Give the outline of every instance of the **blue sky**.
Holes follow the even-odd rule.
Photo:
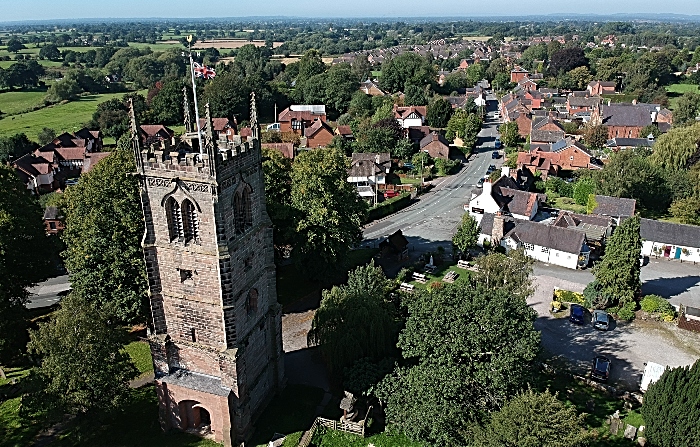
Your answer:
[[[463,17],[468,16],[567,13],[655,13],[700,14],[700,0],[670,0],[663,2],[648,0],[598,0],[578,1],[544,0],[533,1],[501,0],[478,1],[472,0],[443,0],[439,3],[422,0],[354,0],[350,1],[288,0],[247,1],[239,0],[82,0],[1,0],[2,10],[0,21],[68,19],[74,18],[177,17],[191,18],[204,17],[238,17],[272,15],[314,17],[375,17],[448,16]]]

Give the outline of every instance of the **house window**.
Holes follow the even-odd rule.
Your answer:
[[[574,156],[570,156],[570,160],[573,161],[574,160]]]
[[[169,197],[166,203],[166,216],[168,225],[170,240],[171,242],[184,240],[183,223],[181,209],[179,204],[173,197]]]
[[[530,250],[530,251],[534,250],[534,245],[529,243],[524,243],[523,245],[526,250]]]
[[[291,126],[293,130],[301,130],[303,122],[298,120],[293,119],[291,122]]]
[[[56,222],[49,222],[49,226],[51,230],[56,230],[57,226],[56,228]]]
[[[197,341],[196,330],[195,328],[191,328],[190,331],[190,337],[192,342],[196,342]]]
[[[197,213],[195,207],[191,201],[185,198],[181,208],[182,212],[183,230],[185,242],[195,241],[199,241],[199,225]]]
[[[547,247],[542,247],[541,250],[542,253],[549,253],[549,248]]]
[[[255,289],[251,289],[247,295],[246,304],[246,309],[249,315],[256,312],[258,307],[258,291]]]
[[[193,278],[193,274],[192,270],[183,269],[179,269],[180,276],[181,282],[184,282]]]

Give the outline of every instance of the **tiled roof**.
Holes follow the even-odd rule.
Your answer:
[[[173,372],[164,376],[156,377],[156,379],[162,382],[167,383],[185,388],[210,394],[226,397],[230,395],[231,389],[224,386],[220,378],[202,374],[182,369],[178,369]]]
[[[531,142],[547,142],[554,143],[564,138],[566,132],[562,131],[553,131],[537,130],[533,130],[530,135]]]
[[[700,248],[700,226],[688,225],[674,223],[647,219],[642,218],[640,224],[640,232],[642,239],[649,241],[679,246]]]
[[[447,140],[440,134],[436,132],[432,132],[426,136],[421,140],[419,145],[421,149],[428,145],[429,144],[435,141],[437,141],[446,146],[450,146]]]
[[[614,105],[603,106],[602,113],[602,124],[608,126],[639,127],[644,127],[652,124],[649,108],[642,105],[622,104],[612,104]]]
[[[283,155],[287,158],[292,159],[294,158],[294,147],[293,143],[262,143],[261,146],[263,148],[267,148],[279,151]]]
[[[654,140],[650,140],[647,138],[614,138],[607,141],[606,146],[609,147],[652,147],[654,143]]]
[[[333,135],[333,131],[330,126],[320,119],[316,119],[313,124],[306,129],[304,133],[305,137],[312,137],[322,129],[325,129]]]
[[[94,153],[87,153],[85,156],[84,163],[82,169],[82,173],[86,173],[93,169],[98,162],[111,155],[111,152],[96,152]]]
[[[611,197],[609,196],[595,195],[596,207],[593,211],[593,213],[603,215],[615,217],[630,217],[634,215],[635,211],[636,202],[634,199]]]
[[[589,97],[568,96],[568,102],[571,107],[594,107],[601,103],[601,98],[597,96]]]
[[[83,160],[86,152],[85,147],[60,148],[61,147],[54,149],[55,153],[58,154],[61,159],[66,160]]]
[[[549,225],[527,221],[517,221],[515,228],[507,233],[505,237],[511,237],[523,243],[527,243],[577,255],[581,252],[582,247],[585,242],[586,238],[585,234],[580,231]]]

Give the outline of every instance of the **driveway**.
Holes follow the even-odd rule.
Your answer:
[[[608,332],[597,331],[589,324],[578,326],[569,322],[567,318],[555,318],[548,312],[554,287],[581,292],[586,284],[541,273],[543,267],[539,265],[534,280],[536,291],[528,302],[539,314],[534,326],[541,331],[542,346],[548,353],[566,359],[574,371],[582,375],[588,372],[593,358],[597,355],[604,355],[611,359],[612,366],[609,384],[632,391],[637,389],[644,367],[644,363],[650,361],[674,367],[693,364],[700,356],[700,335],[679,329],[675,325],[644,321],[614,324]],[[583,276],[586,272],[569,272],[571,276]]]

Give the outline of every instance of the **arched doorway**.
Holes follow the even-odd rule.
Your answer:
[[[187,431],[191,430],[208,432],[211,428],[211,415],[198,401],[186,400],[178,403],[180,419],[180,428]]]

